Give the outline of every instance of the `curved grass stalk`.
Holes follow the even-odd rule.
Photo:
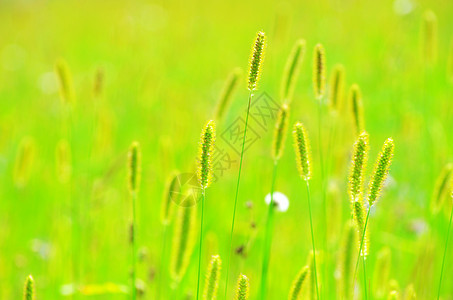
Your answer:
[[[444,267],[447,250],[449,237],[452,222],[453,214],[453,205],[451,211],[449,225],[448,227],[446,240],[445,244],[443,257],[441,271],[439,282],[438,294],[437,299],[439,300],[440,296],[442,280]]]
[[[307,179],[306,181],[307,196],[307,200],[309,211],[309,215],[310,223],[311,235],[312,243],[313,255],[314,275],[316,286],[317,299],[321,299],[319,297],[319,292],[317,271],[316,260],[316,250],[314,236],[311,207],[311,198],[310,191],[309,182]]]

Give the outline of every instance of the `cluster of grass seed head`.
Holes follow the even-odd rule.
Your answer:
[[[431,202],[431,210],[433,214],[438,213],[442,206],[446,197],[450,197],[450,195],[453,189],[453,164],[449,163],[443,168],[441,173],[436,181],[436,183]]]
[[[295,300],[300,299],[301,295],[302,295],[302,291],[307,281],[307,279],[310,275],[310,269],[308,266],[304,266],[299,272],[293,282],[291,288],[288,298],[290,300]]]
[[[248,81],[248,88],[251,92],[257,89],[257,84],[260,78],[261,73],[262,63],[264,59],[264,55],[266,44],[266,40],[265,33],[261,31],[257,33],[254,45],[253,44],[250,60],[250,65]]]
[[[207,272],[204,290],[203,299],[208,300],[216,299],[219,282],[220,278],[221,266],[221,260],[219,255],[212,256]]]
[[[313,86],[316,99],[321,100],[325,96],[326,82],[326,71],[325,52],[324,48],[321,44],[317,44],[314,49],[313,66]]]
[[[235,90],[236,90],[241,77],[241,69],[239,68],[235,68],[229,76],[221,93],[221,94],[217,108],[216,113],[216,120],[221,120],[223,117],[227,108],[233,97]]]
[[[67,63],[63,60],[58,60],[56,63],[55,67],[57,76],[59,80],[60,88],[60,92],[61,100],[65,103],[73,103],[74,101],[74,87],[73,89],[71,74],[68,67]]]
[[[429,64],[434,64],[437,58],[437,17],[434,12],[429,10],[424,13],[423,24],[424,45],[423,45],[425,61]]]
[[[287,104],[283,104],[278,113],[274,135],[272,151],[272,156],[275,161],[279,160],[283,152],[284,144],[286,140],[286,134],[288,126],[289,118],[289,107]]]
[[[388,174],[393,156],[394,150],[394,143],[392,138],[388,138],[384,143],[383,147],[381,151],[375,164],[373,173],[369,184],[368,201],[370,207],[373,205],[380,195],[381,190],[384,184]]]
[[[310,144],[307,132],[303,124],[298,121],[294,126],[293,132],[294,146],[295,151],[296,155],[296,162],[299,173],[302,179],[309,180],[311,176],[310,159]]]
[[[247,300],[249,297],[249,280],[246,275],[242,274],[240,274],[237,281],[237,286],[236,291],[235,300]]]
[[[198,167],[197,174],[199,183],[202,189],[206,189],[210,185],[212,176],[212,159],[214,148],[216,135],[215,126],[215,122],[211,119],[205,126],[202,131],[200,140],[198,160]]]
[[[334,66],[330,81],[329,101],[329,105],[333,111],[340,111],[342,107],[343,103],[344,92],[345,76],[345,69],[342,64],[338,64]]]
[[[175,282],[180,282],[184,275],[188,267],[195,241],[196,211],[194,205],[195,204],[192,198],[186,198],[178,209],[175,222],[172,245],[170,267],[170,274]]]
[[[164,225],[168,225],[172,219],[174,204],[173,206],[172,202],[179,203],[179,199],[181,198],[181,186],[179,180],[179,172],[174,172],[170,177],[167,186],[166,192],[164,198],[162,202],[161,211],[161,223]]]
[[[339,292],[341,296],[340,299],[352,299],[353,284],[354,260],[356,256],[356,246],[358,242],[358,236],[356,228],[353,223],[354,222],[350,221],[345,224],[343,240],[341,246],[337,269],[339,276]]]
[[[136,142],[133,142],[130,148],[128,155],[128,177],[129,189],[131,193],[135,193],[138,192],[140,182],[141,170],[141,154],[140,147],[139,143],[135,141]]]
[[[281,98],[285,101],[289,103],[291,102],[299,72],[300,66],[303,60],[305,54],[306,48],[306,41],[302,39],[297,41],[293,48],[291,53],[286,64],[282,82],[281,91]]]
[[[369,138],[368,133],[362,132],[358,138],[354,145],[351,170],[348,182],[348,189],[351,202],[362,201],[363,191],[364,177],[367,161],[369,145]]]
[[[25,281],[24,290],[24,300],[35,300],[34,281],[33,277],[30,274]]]
[[[350,89],[348,99],[349,97],[349,101],[352,113],[353,121],[356,130],[356,134],[359,134],[365,130],[363,111],[362,97],[360,89],[358,85],[357,84],[353,84]]]

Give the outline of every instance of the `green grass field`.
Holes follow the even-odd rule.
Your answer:
[[[233,130],[246,116],[249,92],[247,86],[250,53],[257,31],[265,31],[267,43],[260,81],[254,95],[247,135],[251,142],[244,152],[231,251],[227,299],[234,299],[238,275],[243,272],[250,281],[250,299],[260,299],[260,284],[268,207],[263,199],[271,190],[274,162],[272,154],[276,113],[285,102],[280,93],[286,61],[296,41],[303,38],[307,45],[289,108],[289,127],[276,174],[275,189],[289,197],[289,210],[274,213],[266,299],[286,299],[297,274],[308,263],[312,245],[305,183],[298,174],[291,130],[297,120],[305,124],[311,143],[311,199],[320,299],[348,299],[340,294],[342,242],[351,213],[348,184],[353,146],[357,138],[348,92],[352,84],[358,84],[362,93],[364,128],[368,133],[370,147],[364,185],[366,195],[375,160],[386,138],[392,137],[396,145],[392,165],[379,200],[372,206],[368,226],[369,247],[366,261],[367,295],[364,290],[362,258],[350,299],[385,299],[395,290],[402,299],[408,299],[407,287],[412,284],[418,299],[437,299],[452,202],[450,178],[445,180],[440,193],[436,185],[443,170],[453,159],[453,1],[401,0],[366,1],[350,0],[290,1],[110,1],[4,0],[0,2],[0,239],[0,299],[21,299],[27,275],[33,274],[37,299],[132,299],[130,225],[132,216],[131,195],[128,186],[128,152],[132,143],[138,140],[141,150],[141,181],[136,202],[135,243],[137,299],[196,299],[201,206],[198,201],[189,265],[179,285],[174,283],[169,273],[176,213],[181,207],[172,202],[175,212],[166,231],[161,222],[161,211],[168,189],[168,182],[175,170],[188,176],[196,171],[201,132],[208,120],[215,119],[217,133],[214,170],[217,179],[206,189],[200,287],[202,293],[210,257],[219,254],[222,262],[217,299],[224,299],[230,234],[243,133]],[[320,111],[313,89],[313,54],[317,43],[324,45],[328,90]],[[336,63],[345,66],[343,107],[334,114],[327,103],[332,89],[329,81]],[[214,116],[227,77],[237,68],[242,72],[223,119]],[[446,251],[440,297],[453,300],[453,244]],[[306,282],[300,299],[316,299],[311,283]],[[56,66],[67,65],[68,77],[62,86]],[[436,15],[437,27],[425,22],[430,10]],[[432,202],[442,201],[437,211]]]

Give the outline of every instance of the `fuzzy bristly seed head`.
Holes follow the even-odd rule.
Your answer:
[[[294,126],[293,132],[294,146],[295,151],[296,155],[296,162],[299,174],[304,180],[309,180],[311,175],[310,162],[310,144],[309,140],[308,135],[303,124],[298,121]]]
[[[237,68],[233,70],[233,71],[229,76],[226,81],[222,91],[221,94],[217,108],[216,115],[216,120],[221,120],[225,113],[226,109],[227,109],[236,89],[238,85],[239,80],[241,76],[241,69]]]
[[[373,173],[369,184],[368,201],[370,207],[375,203],[380,195],[381,190],[388,175],[394,151],[394,143],[392,138],[388,138],[385,142],[380,153],[379,152],[378,158],[375,164]]]
[[[283,104],[278,114],[274,134],[272,153],[273,158],[275,161],[279,160],[283,152],[284,144],[286,140],[286,134],[288,126],[289,118],[289,108],[287,104]]]
[[[358,85],[357,84],[353,84],[350,89],[349,94],[349,101],[351,108],[353,120],[353,124],[354,124],[356,130],[356,134],[360,134],[364,129],[364,123],[363,110],[362,97],[360,89]]]
[[[257,89],[257,84],[260,78],[262,65],[264,58],[264,53],[266,45],[266,38],[264,32],[260,31],[257,34],[254,45],[253,45],[250,58],[250,65],[248,81],[248,90],[252,91]]]
[[[336,111],[340,111],[342,107],[344,94],[345,71],[343,65],[337,64],[334,68],[330,79],[329,96],[329,105],[332,110]]]
[[[221,265],[221,260],[219,255],[212,256],[207,272],[204,290],[203,299],[208,300],[216,299],[219,282],[220,277]]]
[[[431,202],[431,210],[433,214],[438,213],[442,206],[446,197],[450,197],[450,195],[453,190],[453,164],[449,162],[443,169],[441,173],[437,179]]]
[[[181,184],[179,181],[179,172],[174,172],[170,177],[167,186],[166,192],[163,201],[162,199],[161,214],[161,221],[163,225],[167,225],[171,222],[173,211],[174,206],[172,202],[179,203],[179,199],[181,196]]]
[[[129,188],[131,193],[135,193],[138,191],[140,182],[141,170],[141,154],[140,147],[139,143],[135,141],[136,142],[133,142],[130,148],[128,155],[128,174]]]
[[[348,189],[351,202],[360,201],[362,200],[363,193],[364,175],[366,167],[369,145],[369,137],[366,132],[362,132],[355,143],[353,152],[352,163],[350,174],[348,182]]]
[[[424,58],[427,64],[435,64],[437,57],[437,17],[434,12],[429,10],[424,13],[423,20],[423,31],[424,43],[423,47],[424,51]]]
[[[206,189],[210,185],[211,181],[212,173],[212,160],[214,149],[216,135],[215,126],[215,122],[211,119],[205,126],[202,131],[200,140],[198,160],[198,169],[197,174],[199,183],[202,189]]]
[[[72,103],[74,100],[74,91],[72,81],[71,74],[67,65],[65,61],[63,60],[58,60],[56,63],[55,67],[57,76],[59,80],[60,88],[60,94],[61,98],[64,103]]]
[[[360,245],[362,242],[362,236],[363,238],[362,250],[360,254],[362,256],[367,256],[368,250],[368,238],[366,230],[364,235],[366,217],[366,213],[365,208],[362,201],[355,201],[353,204],[353,219],[357,228],[358,234],[358,242],[357,246],[360,251]]]
[[[194,205],[194,200],[191,198],[185,198],[179,207],[176,215],[173,234],[172,246],[170,260],[170,273],[173,280],[180,282],[184,275],[188,267],[194,246],[196,236],[196,232],[195,228],[196,224],[196,211]]]
[[[324,48],[321,44],[317,44],[314,49],[313,64],[313,86],[316,99],[320,100],[324,97],[325,93],[326,85],[326,71],[325,52]]]
[[[291,300],[296,300],[300,298],[301,293],[304,286],[305,282],[307,282],[307,276],[308,278],[310,272],[310,268],[308,266],[304,266],[299,272],[292,284],[288,299]]]
[[[282,82],[281,91],[281,98],[285,101],[289,103],[291,102],[295,86],[298,76],[301,63],[305,54],[306,42],[301,39],[296,42],[288,59],[286,64]]]
[[[30,274],[25,281],[24,290],[24,300],[35,300],[34,284],[34,280],[32,276]]]
[[[240,274],[238,280],[237,279],[237,284],[235,300],[247,300],[249,297],[249,280],[246,275]]]
[[[13,178],[15,185],[20,188],[26,186],[28,182],[31,175],[34,163],[35,154],[36,150],[36,145],[35,140],[31,137],[27,136],[22,139],[19,146],[14,165],[14,169]]]

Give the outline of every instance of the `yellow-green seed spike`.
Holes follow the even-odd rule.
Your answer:
[[[391,252],[389,248],[385,247],[378,252],[374,272],[372,285],[373,291],[376,297],[380,298],[384,297],[387,290],[390,273],[391,263]]]
[[[27,185],[29,179],[32,172],[34,161],[36,149],[35,140],[31,137],[24,137],[21,141],[19,146],[14,165],[13,179],[16,186],[21,188]]]
[[[166,192],[162,201],[161,210],[161,222],[164,226],[170,224],[172,217],[174,208],[174,204],[172,202],[179,204],[179,200],[181,197],[181,184],[179,181],[179,172],[174,172],[170,177],[167,186]]]
[[[304,266],[299,272],[293,282],[291,288],[288,298],[290,300],[295,300],[300,299],[303,287],[308,280],[306,279],[308,278],[310,273],[310,269],[308,266]]]
[[[216,112],[216,120],[220,121],[223,117],[236,90],[241,77],[241,69],[237,68],[233,70],[233,71],[228,77],[223,88],[218,104]]]
[[[221,265],[221,260],[219,255],[214,255],[211,259],[210,263],[208,267],[207,273],[204,290],[203,299],[205,300],[209,300],[216,299],[219,282],[220,277]]]
[[[296,155],[296,162],[299,174],[303,180],[309,180],[311,176],[310,160],[310,144],[309,140],[308,135],[303,124],[298,121],[294,126],[293,132],[294,148]]]
[[[25,281],[24,290],[24,300],[35,300],[34,281],[33,277],[30,274]]]
[[[249,280],[246,275],[240,274],[238,280],[237,279],[237,284],[235,300],[245,300],[249,299]]]
[[[416,298],[416,293],[413,284],[409,284],[406,289],[405,292],[404,299],[407,300],[415,300]]]
[[[140,183],[141,171],[141,155],[140,146],[138,142],[133,142],[130,148],[128,155],[128,177],[129,189],[131,193],[135,193],[138,191]]]
[[[341,246],[338,262],[339,286],[339,291],[341,296],[340,299],[352,299],[353,285],[354,260],[357,255],[357,248],[356,246],[359,240],[356,227],[355,227],[353,221],[348,221],[345,226],[343,240]]]
[[[367,256],[368,250],[368,236],[366,231],[364,235],[364,233],[366,218],[366,211],[362,201],[355,201],[353,204],[353,219],[355,223],[359,237],[357,245],[357,249],[360,250],[360,246],[363,235],[364,237],[363,240],[362,250],[360,254],[362,256]]]
[[[285,102],[290,103],[292,99],[300,68],[302,62],[305,54],[306,44],[305,40],[302,39],[297,41],[293,48],[291,53],[287,60],[283,77],[281,88],[281,97]]]
[[[317,289],[316,284],[318,281],[318,287],[320,291],[321,289],[321,282],[319,276],[319,272],[317,275],[317,281],[315,278],[316,274],[314,271],[315,266],[314,265],[314,259],[315,259],[314,255],[316,255],[316,262],[320,263],[319,262],[319,253],[314,254],[312,250],[309,255],[307,265],[308,265],[310,269],[309,276],[308,293],[309,295],[308,299],[317,300]],[[319,268],[319,264],[317,264],[318,269]]]
[[[359,86],[357,84],[353,84],[350,89],[348,97],[351,109],[353,121],[353,123],[357,135],[364,131],[365,129],[364,119],[363,112],[362,96],[361,93]]]
[[[446,197],[449,197],[452,190],[453,180],[453,164],[449,163],[443,169],[441,173],[437,179],[431,202],[431,212],[434,214],[438,213],[442,206]]]
[[[341,111],[343,103],[344,94],[345,74],[345,70],[342,64],[338,64],[334,66],[330,79],[329,94],[329,106],[332,110],[337,112]]]
[[[74,92],[71,74],[67,65],[65,61],[63,60],[58,60],[55,67],[60,86],[60,93],[61,99],[63,103],[73,103],[74,101]]]
[[[352,161],[348,183],[348,190],[351,203],[358,201],[362,201],[363,195],[364,174],[366,169],[367,161],[369,146],[369,138],[368,133],[362,132],[358,138],[354,145]]]
[[[383,147],[381,151],[375,164],[373,173],[369,184],[368,201],[370,207],[377,201],[380,195],[381,190],[388,175],[394,151],[394,143],[392,138],[388,138],[384,143]]]
[[[266,44],[266,40],[265,33],[261,31],[257,33],[254,45],[253,45],[250,58],[250,64],[248,80],[248,88],[251,92],[257,89],[257,85],[261,75],[261,71],[262,65],[264,59],[264,55]]]
[[[287,104],[283,104],[279,112],[277,117],[276,126],[274,131],[274,135],[272,151],[272,156],[275,161],[279,160],[283,152],[285,142],[289,119],[289,108]]]
[[[453,83],[453,38],[451,42],[450,41],[450,46],[447,65],[447,77],[452,85]]]
[[[398,292],[399,291],[391,291],[388,296],[387,299],[388,300],[400,300],[400,296]]]
[[[215,122],[211,119],[205,126],[202,131],[200,141],[199,147],[198,162],[198,167],[197,174],[199,183],[202,189],[206,189],[210,185],[211,181],[212,173],[212,159],[214,148],[216,135],[215,126]]]
[[[423,45],[424,57],[425,61],[428,65],[432,65],[436,62],[437,58],[437,46],[438,42],[437,37],[437,18],[436,14],[432,11],[429,10],[424,13],[423,18]]]
[[[313,64],[313,84],[314,92],[316,99],[320,100],[325,96],[326,82],[326,70],[325,53],[324,48],[321,44],[317,44],[314,49]]]
[[[196,216],[195,203],[191,197],[184,199],[178,208],[174,228],[170,261],[170,273],[173,280],[177,282],[180,282],[184,275],[188,267],[193,250],[196,236],[195,237],[196,232],[195,228],[196,224]]]
[[[56,169],[57,177],[60,183],[66,183],[70,180],[72,168],[71,163],[71,151],[69,143],[64,138],[58,142],[56,149]]]

